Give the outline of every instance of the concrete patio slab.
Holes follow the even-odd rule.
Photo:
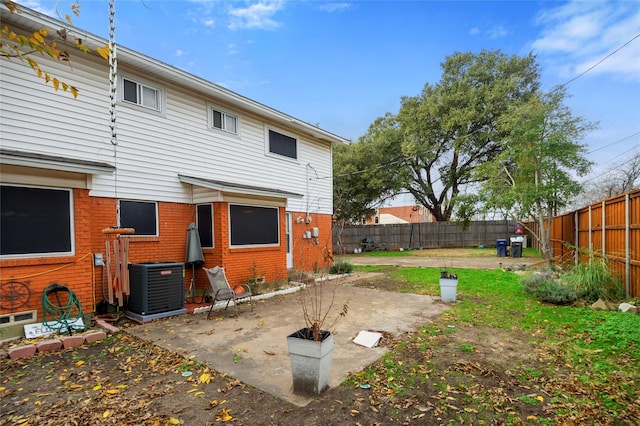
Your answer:
[[[240,305],[240,314],[238,318],[233,317],[233,308],[215,311],[209,321],[205,312],[162,319],[130,328],[129,332],[163,347],[204,363],[210,367],[298,406],[304,406],[313,398],[293,393],[290,363],[287,347],[286,337],[304,326],[299,292],[277,296],[256,302],[252,313],[247,304]],[[407,332],[415,331],[449,308],[448,304],[441,302],[438,297],[390,292],[354,287],[348,284],[341,284],[336,289],[335,310],[336,314],[345,302],[349,307],[348,315],[338,321],[335,327],[335,345],[331,375],[329,385],[335,387],[348,377],[348,373],[359,371],[379,358],[388,350],[383,339],[377,347],[367,348],[351,342],[361,330],[385,332],[397,337]]]

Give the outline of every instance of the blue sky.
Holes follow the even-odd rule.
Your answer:
[[[535,52],[542,74],[543,87],[548,90],[587,72],[568,85],[569,105],[575,114],[600,123],[600,129],[586,136],[590,159],[596,163],[591,179],[599,177],[622,159],[640,151],[640,1],[341,1],[298,0],[228,1],[195,0],[187,1],[116,0],[117,43],[182,69],[307,122],[349,139],[357,140],[377,117],[398,111],[401,97],[418,95],[426,82],[434,85],[441,77],[440,63],[455,52],[501,49],[504,53],[523,55]],[[106,38],[108,34],[107,0],[80,0],[82,14],[73,20],[76,26]],[[56,3],[61,14],[68,13],[70,2],[22,0],[21,4],[55,16]],[[596,66],[602,59],[628,42],[626,46]]]

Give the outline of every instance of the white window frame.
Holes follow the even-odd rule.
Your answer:
[[[154,204],[155,224],[155,234],[142,234],[134,233],[129,236],[150,237],[159,237],[159,214],[158,203],[154,201],[143,200],[125,199],[118,199],[118,225],[122,227],[121,216],[121,202],[130,202],[150,204]]]
[[[242,248],[265,247],[278,247],[281,245],[280,226],[280,209],[281,208],[267,205],[252,204],[234,203],[229,203],[227,207],[228,211],[228,216],[229,248]],[[273,209],[276,211],[277,241],[270,243],[259,243],[237,244],[232,244],[232,235],[233,231],[232,226],[232,215],[231,210],[232,206],[247,207],[252,207],[268,209]]]
[[[240,119],[239,115],[231,112],[214,104],[208,104],[207,105],[208,127],[215,131],[221,131],[230,134],[235,135],[239,135],[240,123]],[[214,124],[214,112],[221,114],[221,127],[216,127]],[[235,130],[229,130],[227,127],[227,122],[226,118],[233,118],[235,121]]]
[[[75,255],[75,225],[74,196],[73,189],[69,188],[39,186],[16,184],[3,184],[3,186],[9,186],[21,188],[29,188],[45,190],[54,190],[68,193],[69,207],[69,225],[70,251],[66,252],[53,252],[31,253],[23,253],[0,255],[0,259],[23,258],[61,257],[62,256],[71,256]]]
[[[164,113],[164,105],[165,99],[164,90],[156,85],[138,78],[127,76],[126,75],[120,77],[119,83],[121,88],[120,93],[120,101],[127,105],[132,105],[152,111],[160,113]],[[148,106],[143,103],[143,89],[150,89],[155,91],[157,99],[157,108],[155,108]],[[125,80],[136,84],[136,102],[125,99],[125,93],[124,88]]]
[[[290,133],[276,127],[265,126],[265,151],[266,155],[285,160],[297,163],[301,162],[300,161],[300,141],[298,137]],[[295,140],[296,148],[296,158],[274,152],[271,152],[270,131],[275,132],[287,137],[291,138]]]

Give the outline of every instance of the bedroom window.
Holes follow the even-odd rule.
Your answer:
[[[161,111],[161,90],[150,86],[127,78],[122,78],[123,86],[123,101],[142,106],[157,111]]]
[[[273,130],[269,129],[268,132],[268,136],[269,152],[275,154],[287,157],[293,159],[298,159],[297,148],[297,139],[283,134]]]
[[[215,107],[210,107],[210,127],[234,134],[237,134],[238,130],[238,118],[234,115],[223,111]]]
[[[74,251],[73,201],[73,192],[69,189],[63,189],[28,187],[1,185],[0,191],[0,255],[72,255]]]
[[[120,200],[119,205],[119,226],[123,228],[135,228],[134,235],[157,236],[158,232],[157,226],[158,222],[157,205],[155,202],[146,202],[138,201]]]
[[[279,209],[274,207],[264,207],[244,205],[229,204],[230,230],[230,236],[231,246],[279,245]]]

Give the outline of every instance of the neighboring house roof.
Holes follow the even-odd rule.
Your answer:
[[[281,190],[233,183],[220,181],[187,176],[183,175],[178,175],[180,181],[186,183],[200,186],[218,191],[238,194],[260,196],[264,196],[280,198],[303,198],[303,195]]]
[[[43,154],[34,153],[0,148],[0,164],[41,168],[79,173],[92,174],[112,174],[116,169],[114,166],[104,163]]]
[[[424,206],[416,205],[407,205],[405,206],[396,206],[382,207],[378,208],[376,215],[379,221],[375,222],[374,217],[369,218],[367,221],[368,224],[378,223],[379,224],[416,223],[423,222],[433,222],[433,215]]]
[[[137,71],[158,77],[167,83],[171,83],[191,89],[227,103],[233,106],[269,119],[279,124],[309,135],[319,140],[334,144],[348,144],[349,140],[307,123],[289,115],[238,94],[232,91],[182,70],[117,44],[117,53],[118,61]],[[54,29],[70,27],[67,23],[57,20],[24,7],[20,7],[20,13],[10,13],[4,8],[0,8],[4,26],[9,20],[29,30],[35,31],[45,26]],[[85,38],[85,45],[92,46],[102,46],[109,44],[107,40],[87,32],[79,28],[71,27],[72,31]]]

